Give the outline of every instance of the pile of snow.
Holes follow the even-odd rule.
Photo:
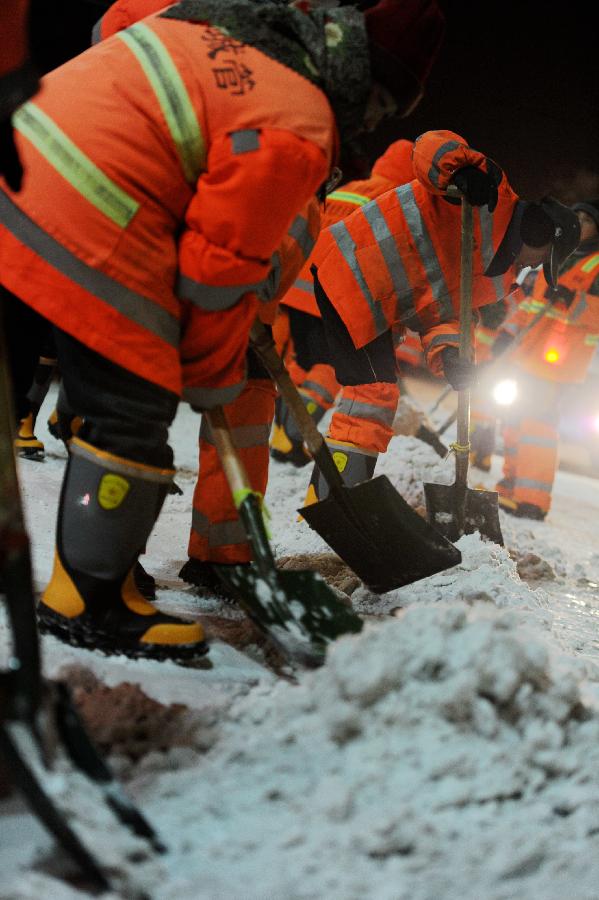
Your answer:
[[[266,898],[360,898],[427,900],[446,898],[596,897],[599,863],[595,852],[599,827],[599,717],[581,703],[576,670],[563,665],[557,670],[546,647],[537,639],[537,621],[516,610],[499,611],[489,604],[453,604],[409,608],[400,619],[367,626],[362,635],[336,643],[324,668],[303,678],[298,687],[282,682],[274,688],[258,688],[232,708],[218,744],[194,767],[164,774],[145,787],[144,804],[171,843],[170,876],[156,894],[162,898],[209,896],[250,900]]]

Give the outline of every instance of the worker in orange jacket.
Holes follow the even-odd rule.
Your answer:
[[[199,474],[193,497],[192,523],[188,548],[189,558],[179,573],[183,580],[218,594],[227,593],[213,565],[249,563],[252,555],[243,525],[239,519],[218,455],[212,441],[207,419],[203,419],[200,431]],[[268,476],[268,440],[273,418],[275,392],[271,379],[254,353],[250,350],[247,357],[247,382],[241,394],[225,407],[231,431],[254,490],[264,495]],[[402,6],[401,18],[396,21],[399,34],[394,51],[410,69],[393,83],[398,99],[398,112],[406,114],[418,98],[440,43],[444,23],[434,4],[418,2]],[[270,293],[275,299],[259,307],[259,316],[264,323],[272,326],[278,300],[288,292],[313,247],[320,225],[318,201],[314,197],[305,209],[297,216],[274,257]],[[156,0],[117,0],[94,29],[96,39],[103,39],[134,22],[147,8],[148,13],[158,6]],[[154,590],[152,578],[138,565],[135,571],[137,581],[149,598]],[[388,159],[380,164],[380,180],[385,178],[393,163]],[[327,192],[327,206],[332,195]],[[401,47],[397,42],[401,34]]]
[[[564,385],[584,382],[599,341],[599,199],[573,204],[572,209],[580,221],[581,243],[561,267],[555,292],[548,288],[541,275],[537,275],[531,295],[522,302],[512,317],[501,327],[493,348],[495,355],[508,351],[512,342],[541,309],[545,314],[510,354],[510,375],[518,384],[518,398],[502,419],[504,453],[503,476],[496,486],[501,508],[518,517],[543,520],[550,509],[552,489],[558,462],[559,410]]]
[[[329,359],[326,337],[316,299],[310,267],[313,259],[311,255],[290,289],[282,299],[276,324],[277,349],[284,350],[285,360],[291,376],[297,386],[314,421],[318,423],[333,404],[340,387]],[[321,218],[321,230],[349,216],[356,209],[389,190],[412,179],[414,175],[412,164],[412,141],[402,139],[392,143],[374,164],[369,178],[348,182],[327,195]],[[271,454],[274,459],[301,467],[311,460],[304,447],[303,440],[285,402],[278,397],[274,424],[271,439]]]
[[[373,127],[388,107],[418,95],[420,84],[397,78],[403,63],[394,55],[396,24],[405,15],[402,3],[384,0],[362,14],[349,7],[326,10],[240,0],[226,8],[216,0],[185,0],[102,42],[48,75],[39,102],[24,105],[13,119],[30,175],[19,197],[4,183],[0,192],[0,267],[5,303],[27,303],[55,324],[59,363],[69,405],[84,417],[82,429],[73,440],[59,508],[55,567],[39,608],[40,623],[63,640],[136,655],[180,658],[206,652],[202,628],[160,613],[137,592],[131,572],[152,528],[174,473],[167,436],[180,394],[199,411],[234,400],[244,386],[248,334],[262,294],[268,294],[273,255],[295,217],[326,180],[334,160],[338,129],[342,141],[364,126]]]
[[[476,209],[474,219],[473,308],[496,302],[510,292],[515,273],[523,266],[545,262],[549,280],[555,278],[556,260],[562,261],[578,244],[579,228],[576,215],[553,199],[531,204],[518,199],[498,166],[451,131],[428,132],[416,140],[413,156],[415,180],[377,198],[326,230],[313,265],[316,298],[322,314],[338,380],[343,386],[326,438],[346,482],[351,485],[372,477],[378,454],[385,451],[393,434],[392,425],[399,397],[392,332],[409,327],[420,335],[429,368],[459,390],[469,385],[476,371],[474,364],[459,359],[460,206],[445,196],[449,184],[456,185]],[[325,498],[329,489],[316,467],[309,485],[307,503]]]

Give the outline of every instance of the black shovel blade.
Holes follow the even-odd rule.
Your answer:
[[[386,476],[382,475],[355,486],[342,488],[344,497],[338,499],[332,494],[324,500],[301,509],[300,514],[373,592],[382,593],[398,588],[452,567],[461,562],[461,554],[456,547],[411,508],[396,490]]]
[[[363,624],[359,616],[339,600],[319,574],[312,571],[297,571],[275,570],[267,577],[261,575],[255,565],[247,566],[215,565],[215,569],[224,583],[237,597],[241,607],[262,631],[267,634],[285,657],[290,660],[311,667],[321,666],[325,659],[326,645],[344,634],[360,632]]]
[[[499,521],[498,508],[498,496],[496,492],[461,488],[457,484],[449,485],[425,483],[424,488],[428,518],[430,523],[450,541],[457,541],[464,534],[469,534],[479,531],[482,537],[503,546],[503,538]]]

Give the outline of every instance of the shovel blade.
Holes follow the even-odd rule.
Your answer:
[[[332,494],[324,500],[301,509],[299,513],[374,593],[383,593],[411,583],[461,563],[461,554],[453,544],[414,511],[395,489],[387,477],[382,475],[352,487],[343,487],[344,499],[338,499]]]
[[[479,531],[482,537],[503,546],[503,538],[499,521],[498,508],[498,496],[496,492],[461,488],[456,484],[448,485],[424,483],[428,521],[451,542],[457,541],[464,534],[469,534]]]
[[[237,597],[240,605],[260,629],[269,636],[286,658],[310,667],[321,666],[325,659],[326,645],[343,634],[356,633],[362,629],[363,621],[337,598],[319,574],[309,570],[301,571],[276,570],[267,578],[260,574],[255,566],[228,566],[215,566],[220,578]]]

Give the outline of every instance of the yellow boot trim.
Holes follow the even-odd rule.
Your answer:
[[[85,603],[75,585],[63,566],[57,552],[55,551],[53,571],[50,581],[42,596],[42,602],[57,613],[67,618],[72,619],[82,614],[85,610]]]
[[[315,488],[313,484],[309,484],[304,504],[304,506],[312,505],[320,501],[319,500]]]
[[[156,625],[149,628],[140,639],[141,643],[151,644],[172,645],[198,644],[205,640],[205,634],[202,626],[198,623],[176,623],[175,622]]]
[[[292,452],[293,446],[286,433],[283,426],[274,424],[271,438],[270,447],[282,453],[286,454]]]
[[[133,569],[131,569],[121,589],[121,596],[126,607],[135,614],[143,616],[148,616],[157,615],[157,609],[143,597],[136,586],[133,573]]]
[[[112,471],[151,481],[170,483],[175,473],[175,469],[165,469],[152,466],[121,457],[106,451],[101,450],[75,436],[70,442],[70,449],[73,454],[83,456]]]
[[[44,450],[44,444],[35,436],[33,428],[33,415],[31,412],[20,422],[15,442],[16,449],[23,448]]]
[[[498,502],[499,506],[504,507],[511,510],[517,510],[518,506],[517,502],[509,498],[504,496],[500,492],[498,495]]]
[[[79,416],[74,416],[70,423],[71,434],[75,437],[77,435],[83,424],[83,418]]]

